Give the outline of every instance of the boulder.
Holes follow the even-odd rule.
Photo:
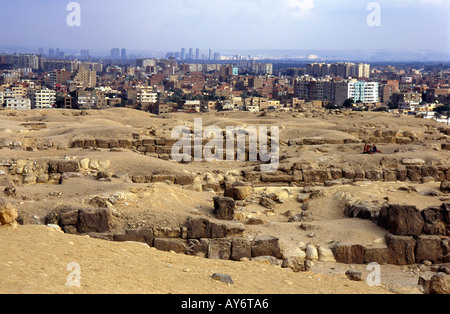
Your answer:
[[[447,224],[446,221],[446,212],[443,206],[440,207],[434,206],[426,208],[422,212],[422,216],[424,220],[424,225],[422,233],[428,235],[446,235],[447,230],[446,229]]]
[[[278,259],[281,258],[281,252],[280,248],[279,239],[275,237],[271,236],[263,235],[259,235],[252,241],[251,245],[252,257],[267,256],[272,256]]]
[[[439,263],[443,262],[443,251],[441,245],[441,237],[437,236],[422,235],[417,238],[415,256],[417,264],[425,261],[430,261],[434,263]]]
[[[243,258],[251,258],[251,252],[252,254],[250,241],[244,238],[232,238],[231,241],[231,255],[230,259],[235,261],[239,261]]]
[[[413,237],[409,236],[398,236],[390,234],[385,236],[387,246],[389,250],[389,264],[398,265],[410,265],[415,263],[415,250],[416,242]]]
[[[421,165],[425,163],[426,162],[422,159],[416,158],[404,158],[401,163],[404,165]]]
[[[388,230],[391,234],[395,235],[406,236],[419,236],[421,233],[424,226],[424,221],[420,212],[415,206],[403,205],[398,205],[393,204],[382,207],[380,211],[377,224],[381,227]]]
[[[349,270],[345,273],[348,278],[353,281],[364,281],[364,277],[362,273],[362,272],[354,270]]]
[[[377,263],[381,265],[388,264],[389,262],[389,249],[386,245],[382,247],[365,247],[365,250],[364,263],[370,264],[368,263]]]
[[[327,179],[328,181],[328,174],[326,170],[302,170],[303,177],[303,181],[307,183],[324,183]]]
[[[225,220],[233,220],[234,218],[235,203],[234,199],[227,197],[214,197],[213,202],[214,200],[214,213],[218,219]]]
[[[232,198],[235,200],[244,200],[250,195],[252,191],[252,187],[250,186],[233,186],[225,190],[225,196],[228,197]]]
[[[442,181],[440,187],[440,191],[444,193],[450,193],[450,181]]]
[[[211,238],[223,238],[227,237],[227,226],[223,224],[221,224],[211,223]]]
[[[273,209],[275,207],[276,203],[275,201],[268,197],[263,196],[263,197],[260,198],[259,204],[264,207],[268,209]]]
[[[111,202],[108,199],[100,197],[94,197],[89,201],[89,205],[90,205],[97,208],[112,208],[113,206]]]
[[[174,239],[160,238],[156,238],[155,237],[153,246],[158,250],[168,252],[173,251],[176,253],[181,254],[185,254],[186,252],[186,241],[181,239]]]
[[[74,172],[79,172],[80,167],[78,162],[69,160],[70,161],[60,161],[58,164],[58,171],[59,173]]]
[[[309,201],[310,197],[310,194],[308,193],[299,193],[297,196],[297,201],[300,203],[304,203],[308,201]]]
[[[298,257],[290,257],[288,258],[283,260],[281,267],[284,268],[291,268],[293,272],[305,272],[310,270],[311,268],[311,264],[310,262]]]
[[[447,275],[443,273],[438,273],[431,278],[429,285],[429,294],[442,294],[446,295],[450,294],[450,277]]]
[[[211,259],[229,260],[231,256],[231,243],[230,239],[212,239],[209,241],[208,254],[208,258]]]
[[[344,215],[347,217],[352,218],[358,218],[365,219],[374,220],[378,217],[380,210],[380,208],[372,204],[366,203],[359,203],[351,205],[347,205],[344,211]]]
[[[335,247],[333,251],[335,259],[338,263],[351,264],[363,264],[365,257],[365,249],[362,245],[340,244]]]
[[[210,238],[211,238],[211,223],[209,220],[202,218],[189,218],[187,221],[186,225],[187,229],[187,238],[191,239]]]
[[[113,236],[113,240],[119,242],[136,242],[145,243],[149,245],[149,246],[153,246],[154,235],[152,229],[139,229],[135,230],[129,229],[131,230],[126,230],[126,234],[115,235]]]
[[[110,231],[110,226],[111,214],[109,210],[101,208],[103,209],[83,209],[79,210],[79,215],[77,228],[80,233],[88,233],[92,232],[103,233]]]
[[[318,252],[317,248],[313,245],[312,244],[308,244],[306,248],[306,259],[311,260],[318,260],[319,258]]]
[[[225,274],[216,273],[212,275],[212,277],[213,279],[227,284],[232,285],[234,284],[232,277],[230,275],[226,274]]]
[[[319,246],[317,250],[318,252],[318,258],[320,261],[327,262],[336,262],[335,258],[334,257],[333,251],[329,248],[321,246]]]
[[[186,249],[186,254],[203,258],[207,258],[208,253],[209,241],[208,239],[189,239],[187,243],[188,243]]]
[[[175,176],[175,184],[180,185],[190,185],[194,183],[195,179],[196,178],[192,175],[188,174],[180,174]]]
[[[18,218],[18,213],[16,209],[4,199],[0,199],[0,225],[11,225],[15,223],[17,218]]]

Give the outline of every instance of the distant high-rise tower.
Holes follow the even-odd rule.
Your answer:
[[[189,51],[188,59],[191,60],[193,59],[193,50],[194,49],[190,48]]]
[[[53,58],[55,55],[55,51],[52,47],[51,49],[50,47],[48,56],[51,58]]]
[[[209,60],[213,60],[213,50],[211,47],[209,50]]]
[[[121,56],[122,60],[126,60],[127,58],[127,51],[124,47],[121,51]]]
[[[120,49],[118,48],[113,48],[111,51],[111,58],[114,59],[120,59]]]
[[[200,58],[200,51],[197,47],[196,52],[196,60],[199,60]]]
[[[186,50],[187,49],[183,48],[181,50],[181,60],[185,60],[186,58]]]
[[[81,50],[80,53],[80,58],[83,60],[88,60],[90,56],[90,54],[89,50]]]

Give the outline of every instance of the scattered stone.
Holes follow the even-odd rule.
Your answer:
[[[440,191],[444,193],[450,193],[450,181],[442,181],[440,187]]]
[[[443,273],[438,273],[432,277],[429,283],[429,294],[442,294],[446,295],[450,294],[450,277],[447,275]]]
[[[232,277],[230,275],[226,274],[225,274],[216,273],[212,275],[212,277],[213,279],[227,284],[232,285],[234,284]]]
[[[113,208],[113,206],[109,200],[105,198],[97,197],[95,197],[89,201],[89,205],[90,205],[97,208],[109,208],[109,209]]]
[[[323,246],[321,246],[317,248],[318,254],[318,258],[320,261],[327,262],[336,262],[334,255],[331,249],[328,248]]]
[[[0,225],[9,225],[7,226],[13,225],[18,217],[18,213],[16,209],[4,199],[0,199]]]
[[[311,266],[310,262],[298,257],[290,257],[288,258],[283,260],[281,267],[284,268],[291,268],[293,272],[305,272],[310,270]]]
[[[271,256],[259,256],[249,259],[252,261],[261,261],[274,266],[278,266],[279,264],[278,260],[275,257]]]
[[[233,220],[234,218],[235,203],[234,199],[227,197],[215,197],[213,198],[214,204],[214,213],[218,219],[223,220]]]
[[[306,258],[309,260],[318,260],[319,258],[318,252],[317,248],[313,245],[309,244],[306,248]]]
[[[275,201],[268,197],[261,197],[259,203],[262,206],[268,209],[272,209],[274,208],[276,204]]]
[[[5,187],[4,191],[5,195],[12,198],[16,198],[17,196],[17,191],[15,187]]]
[[[307,202],[310,198],[310,194],[304,193],[299,193],[297,196],[297,201],[301,203],[303,203]]]
[[[403,165],[421,165],[425,163],[426,162],[422,159],[418,159],[418,158],[416,159],[403,159],[402,162]]]
[[[345,273],[348,278],[353,281],[364,281],[364,278],[362,272],[353,270],[349,270]]]

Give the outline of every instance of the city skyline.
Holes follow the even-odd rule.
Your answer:
[[[133,0],[126,2],[98,0],[94,3],[84,0],[76,2],[80,5],[80,26],[68,26],[66,20],[70,13],[67,9],[68,1],[46,0],[37,1],[20,0],[3,4],[3,11],[7,13],[0,23],[0,40],[2,47],[17,47],[34,49],[50,47],[60,47],[64,50],[110,51],[114,47],[125,47],[129,51],[156,51],[160,52],[179,51],[180,47],[197,48],[206,54],[212,46],[215,52],[226,49],[238,51],[245,50],[314,50],[318,51],[335,50],[384,50],[431,51],[448,54],[450,50],[450,25],[447,17],[450,12],[449,0],[386,0],[374,2],[380,6],[380,24],[369,26],[368,20],[371,13],[369,1],[347,0],[343,1],[311,0],[284,0],[280,1],[266,0],[219,0],[214,2],[202,0],[190,1],[172,0],[170,5],[154,1]],[[26,19],[16,18],[27,15]]]

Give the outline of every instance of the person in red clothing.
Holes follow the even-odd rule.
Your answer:
[[[363,155],[364,154],[371,154],[372,152],[372,151],[369,145],[367,144],[365,144],[364,149]]]

